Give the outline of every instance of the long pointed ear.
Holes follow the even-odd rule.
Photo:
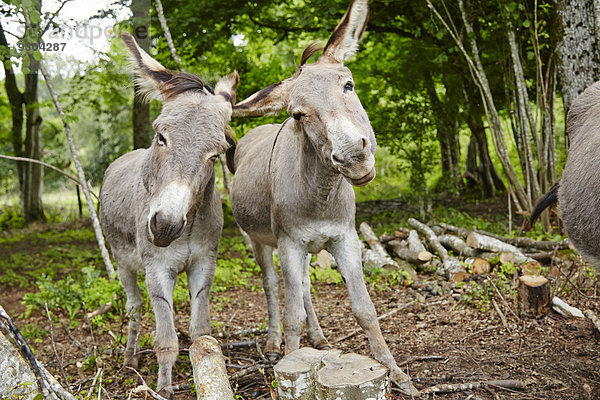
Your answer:
[[[358,49],[358,45],[366,28],[369,14],[368,0],[353,0],[348,9],[334,30],[319,60],[324,59],[329,62],[336,63],[343,63],[355,54]]]
[[[139,94],[147,101],[154,99],[161,101],[164,99],[160,89],[161,85],[173,78],[174,74],[172,71],[168,70],[150,56],[142,49],[138,45],[132,35],[127,32],[122,32],[121,37],[129,52],[130,60],[136,77],[135,81],[139,88]]]
[[[214,91],[215,95],[219,95],[223,97],[230,102],[232,107],[235,105],[236,99],[236,92],[239,81],[239,75],[237,71],[235,71],[222,78],[216,85]]]
[[[269,115],[276,115],[286,108],[289,102],[289,95],[293,81],[293,77],[285,80],[262,89],[234,106],[232,116],[235,117],[255,117]]]

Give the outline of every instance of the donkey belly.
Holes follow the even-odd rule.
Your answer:
[[[278,125],[264,125],[250,131],[240,140],[236,148],[235,163],[236,169],[230,198],[233,215],[240,227],[250,235],[255,241],[275,247],[277,242],[271,227],[271,200],[269,180],[269,160],[274,138],[279,127]]]

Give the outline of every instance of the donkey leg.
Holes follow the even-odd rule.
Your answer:
[[[124,355],[124,365],[137,368],[139,345],[138,341],[139,335],[139,323],[141,316],[142,299],[137,282],[137,269],[128,263],[126,257],[122,257],[115,254],[115,258],[118,266],[117,270],[120,281],[126,294],[126,311],[129,319],[128,324],[128,334],[126,347]]]
[[[285,291],[284,316],[283,321],[284,325],[285,347],[285,353],[287,354],[299,348],[300,339],[307,317],[303,301],[303,280],[305,260],[307,253],[300,245],[289,238],[285,237],[278,237],[278,243],[279,255],[284,279]]]
[[[159,366],[157,385],[157,392],[165,398],[173,398],[172,377],[172,368],[178,356],[178,343],[174,323],[172,301],[173,303],[173,291],[175,286],[177,275],[177,269],[162,265],[154,265],[146,268],[146,280],[149,294],[154,313],[156,324],[155,343],[154,348]]]
[[[310,255],[308,255],[304,266],[303,283],[302,281],[304,307],[307,315],[307,327],[309,339],[310,342],[313,347],[319,349],[330,349],[331,346],[325,337],[319,323],[312,303],[311,294],[311,283],[309,270],[310,266]]]
[[[210,290],[213,280],[216,267],[216,252],[199,256],[190,266],[187,272],[188,284],[190,296],[191,309],[190,330],[190,335],[192,342],[201,336],[210,334],[211,328],[209,310],[209,302]]]
[[[268,330],[266,346],[264,352],[270,361],[277,361],[281,356],[281,346],[282,336],[280,326],[280,312],[279,308],[280,292],[279,279],[273,264],[273,249],[269,246],[264,245],[252,240],[252,245],[256,261],[261,268],[263,281],[263,288],[267,299],[268,315]]]
[[[390,369],[390,378],[400,386],[409,395],[414,389],[410,383],[409,377],[398,367],[382,335],[377,318],[376,311],[366,287],[363,277],[360,244],[358,236],[355,232],[331,246],[331,252],[338,263],[339,270],[346,281],[352,305],[352,311],[357,321],[367,335],[373,357]]]

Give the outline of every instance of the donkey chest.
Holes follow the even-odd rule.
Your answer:
[[[348,231],[348,227],[324,221],[310,221],[309,223],[303,224],[298,224],[292,227],[288,227],[286,230],[290,237],[301,244],[309,253],[317,253],[321,250],[328,247],[331,242],[339,241]]]

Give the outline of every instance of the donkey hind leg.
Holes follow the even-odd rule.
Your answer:
[[[212,252],[198,257],[196,261],[191,264],[187,272],[188,284],[190,296],[191,309],[190,326],[190,335],[192,342],[201,336],[210,334],[211,328],[209,310],[209,302],[210,290],[213,280],[216,267],[216,252]]]
[[[155,340],[154,348],[159,366],[157,385],[157,392],[162,396],[168,399],[173,399],[172,376],[172,368],[178,357],[178,342],[174,325],[173,308],[173,291],[176,283],[177,275],[176,270],[164,265],[155,265],[146,267],[146,281],[156,323]]]
[[[129,319],[128,326],[128,334],[126,347],[124,355],[124,365],[137,368],[138,361],[139,341],[138,343],[139,333],[139,322],[141,317],[142,299],[137,282],[137,269],[131,265],[125,257],[120,257],[115,254],[118,268],[117,267],[118,276],[126,294],[126,311]]]
[[[285,344],[285,353],[287,354],[299,348],[300,338],[307,318],[307,314],[303,302],[303,289],[302,285],[305,267],[304,266],[307,253],[305,249],[293,240],[281,235],[278,239],[278,246],[282,272],[284,278],[285,290],[284,319],[283,317]]]
[[[330,250],[337,262],[340,272],[346,281],[352,305],[352,311],[357,321],[367,335],[373,357],[390,369],[390,377],[406,394],[417,393],[406,374],[398,367],[382,335],[377,318],[376,311],[366,288],[362,273],[362,264],[359,237],[355,234],[341,242],[336,243]]]
[[[331,347],[324,335],[319,323],[312,303],[311,294],[311,284],[309,268],[310,268],[310,255],[308,255],[306,260],[302,284],[304,306],[307,316],[307,327],[309,339],[312,346],[317,349],[330,349]]]
[[[252,242],[255,258],[261,269],[263,281],[263,288],[267,299],[268,315],[268,326],[267,343],[264,352],[269,360],[274,362],[281,357],[281,348],[282,336],[280,326],[280,319],[279,304],[280,294],[279,279],[273,264],[273,249],[269,246],[263,245],[253,240]]]

